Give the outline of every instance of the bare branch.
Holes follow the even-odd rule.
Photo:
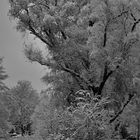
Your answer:
[[[67,38],[64,32],[64,31],[61,30],[61,33],[64,39],[66,40]]]
[[[139,19],[135,22],[134,23],[132,27],[131,31],[132,33],[135,29],[137,24],[140,23],[140,19]]]
[[[41,34],[36,31],[32,26],[31,21],[32,23],[31,18],[28,23],[29,31],[31,31],[31,33],[37,37],[44,43],[50,47],[53,47],[52,44],[42,37]],[[29,12],[28,9],[25,9],[27,13],[28,17],[29,16]],[[23,23],[25,22],[23,21],[22,21]]]
[[[98,91],[98,95],[101,95],[102,93],[102,91],[107,80],[114,71],[109,71],[111,72],[107,73],[108,69],[107,64],[105,64],[104,72],[103,79],[99,86]]]
[[[57,0],[55,0],[55,6],[57,6]]]
[[[50,67],[54,64],[51,64],[51,62],[46,60],[37,59],[36,57],[32,58],[28,57],[29,60],[33,62],[36,62],[43,66]]]
[[[131,15],[134,21],[136,21],[136,19],[131,11]]]
[[[132,32],[135,30],[136,26],[140,21],[140,19],[137,20],[131,11],[131,15],[134,21],[135,21],[131,29],[131,33]]]
[[[108,24],[106,24],[105,27],[104,32],[104,36],[103,47],[107,46],[106,45],[107,39],[107,28]]]
[[[121,110],[108,122],[111,123],[112,123],[121,115],[125,108],[130,102],[134,96],[134,94],[129,94],[129,97],[125,104],[123,106]]]
[[[113,18],[113,20],[118,18],[122,16],[127,13],[128,13],[128,10],[121,12],[120,14]]]
[[[33,27],[32,27],[30,23],[29,24],[29,29],[33,35],[34,34],[36,36],[43,42],[49,46],[52,47],[52,44],[51,44],[38,33],[37,33]]]
[[[108,72],[108,67],[106,63],[105,65],[103,77],[103,79],[98,88],[98,90],[97,94],[100,95],[102,94],[102,91],[104,87],[106,82],[108,79],[113,73],[114,72],[116,71],[117,68],[118,70],[119,66],[118,67],[117,65],[115,70],[111,70],[112,71]]]
[[[51,65],[52,67],[52,64],[50,60],[49,59],[47,60],[43,57],[41,51],[40,50],[36,50],[31,47],[26,47],[24,50],[24,52],[27,58],[32,62],[36,62],[44,66],[50,67]]]
[[[63,65],[60,65],[61,69],[73,75],[74,76],[78,77],[80,79],[85,83],[86,83],[91,90],[95,93],[97,92],[97,87],[93,86],[90,82],[83,77],[82,76],[71,69],[68,68]]]

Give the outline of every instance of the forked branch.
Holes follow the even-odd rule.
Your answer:
[[[66,72],[70,73],[72,75],[77,77],[82,80],[86,85],[87,83],[87,85],[95,94],[97,91],[97,87],[94,86],[87,80],[78,73],[71,69],[66,67],[65,65],[60,64],[61,69]]]

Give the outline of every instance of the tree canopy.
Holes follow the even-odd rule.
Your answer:
[[[66,111],[69,107],[72,113],[78,112],[79,116],[83,116],[82,119],[78,117],[78,122],[74,123],[75,120],[72,121],[75,125],[71,131],[72,135],[69,137],[72,138],[78,136],[85,130],[88,132],[80,136],[85,140],[94,138],[98,139],[98,135],[100,135],[100,139],[105,139],[102,135],[112,129],[112,123],[114,123],[114,129],[116,128],[114,122],[119,119],[130,102],[134,104],[137,104],[133,97],[138,97],[139,77],[140,69],[139,65],[140,61],[139,49],[140,41],[140,15],[140,2],[136,0],[66,0],[9,0],[10,4],[10,16],[14,18],[17,22],[17,29],[22,32],[31,34],[42,41],[45,45],[45,49],[48,49],[48,54],[44,54],[38,46],[37,50],[30,46],[25,47],[25,54],[30,61],[34,61],[48,67],[50,70],[43,78],[43,80],[46,84],[51,85],[53,90],[52,97],[57,109],[61,106],[64,110],[64,114],[70,113]],[[94,118],[90,117],[99,113],[101,117]],[[97,122],[94,120],[98,120],[96,129],[92,127]],[[103,125],[107,120],[109,128]],[[59,116],[58,109],[54,117]],[[113,131],[109,138],[113,137]],[[109,114],[105,112],[109,110]],[[60,133],[60,131],[56,131],[56,133]]]
[[[2,63],[3,63],[3,59],[1,56],[0,61],[0,138],[2,138],[6,136],[7,130],[9,130],[10,126],[9,122],[8,121],[9,115],[9,111],[6,105],[5,106],[4,98],[6,98],[5,92],[9,89],[8,88],[5,84],[4,81],[7,79],[8,75],[6,73]]]
[[[9,95],[11,98],[11,99],[6,101],[9,103],[7,103],[10,109],[10,113],[9,120],[14,127],[15,131],[21,133],[23,136],[25,133],[29,133],[29,132],[31,128],[25,128],[29,125],[32,124],[31,117],[39,100],[39,96],[36,90],[33,89],[31,83],[28,81],[19,81],[16,86],[9,90]]]

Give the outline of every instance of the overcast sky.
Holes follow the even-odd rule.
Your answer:
[[[9,20],[9,18],[7,15],[9,6],[8,4],[8,0],[0,0],[0,56],[3,56],[4,58],[4,62],[3,64],[9,76],[9,77],[6,81],[7,85],[10,87],[14,86],[18,80],[26,80],[31,81],[33,86],[35,89],[40,90],[43,88],[45,88],[45,86],[40,80],[40,78],[44,75],[46,70],[41,66],[38,64],[31,64],[24,55],[23,50],[23,44],[24,40],[21,34],[22,33],[17,32],[15,28],[14,22]]]

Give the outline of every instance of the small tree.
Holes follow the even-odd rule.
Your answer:
[[[30,82],[28,81],[19,81],[16,86],[9,91],[12,97],[13,103],[13,104],[10,111],[10,122],[14,125],[17,130],[15,131],[19,132],[18,131],[23,135],[27,133],[29,134],[31,131],[31,126],[32,122],[31,121],[31,117],[38,102],[38,95],[36,91],[36,90],[33,89]]]
[[[7,79],[8,75],[6,73],[2,64],[3,60],[3,58],[0,58],[0,138],[6,138],[7,136],[7,132],[8,132],[10,127],[10,123],[8,122],[9,116],[9,111],[7,105],[5,103],[5,98],[7,98],[7,94],[6,94],[8,89],[9,88],[5,85],[4,80]]]

